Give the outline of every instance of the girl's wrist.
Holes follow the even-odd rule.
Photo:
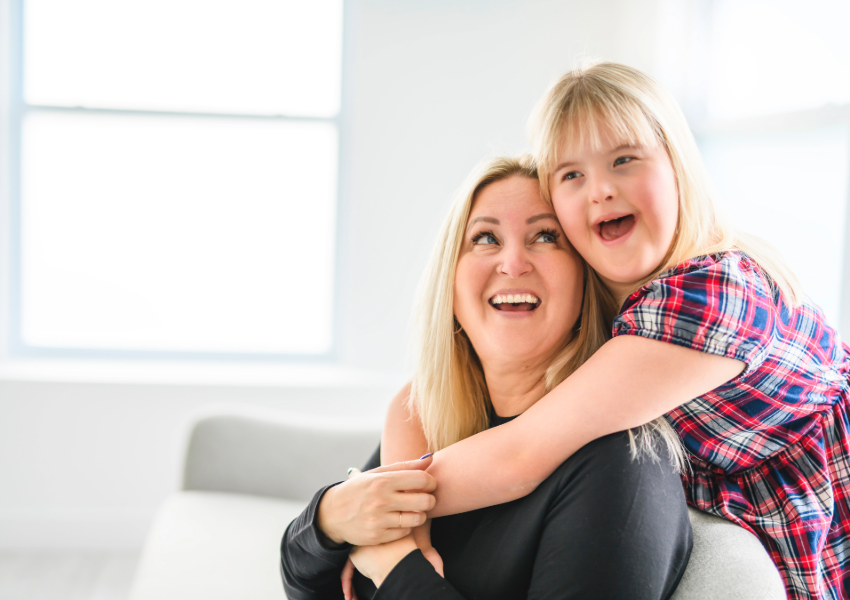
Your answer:
[[[391,544],[392,548],[387,551],[382,558],[378,567],[372,575],[372,579],[375,586],[379,588],[383,583],[386,578],[399,563],[409,554],[418,548],[412,537],[409,536]]]

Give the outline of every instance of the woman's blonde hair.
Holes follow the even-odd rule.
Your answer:
[[[438,234],[437,241],[419,287],[414,315],[414,344],[415,366],[408,407],[420,420],[431,452],[435,452],[486,429],[491,405],[481,363],[467,335],[458,325],[453,312],[455,275],[469,216],[474,201],[484,188],[493,183],[515,177],[538,178],[537,168],[530,154],[513,158],[505,157],[488,160],[477,167],[463,183]],[[610,328],[617,308],[611,295],[593,271],[584,263],[584,291],[581,313],[574,327],[574,334],[546,371],[544,389],[548,392],[581,366],[610,336]],[[656,443],[660,438],[668,447],[668,452],[681,467],[684,463],[680,440],[663,417],[630,432],[633,457],[644,454],[656,459]]]
[[[566,141],[581,148],[587,141],[595,150],[600,148],[602,131],[608,131],[618,140],[629,144],[654,146],[661,142],[670,158],[677,182],[679,195],[679,213],[676,231],[667,254],[657,268],[636,285],[636,289],[663,271],[694,257],[733,249],[737,249],[750,256],[781,291],[787,303],[793,306],[802,302],[802,291],[799,282],[774,248],[759,238],[736,230],[718,211],[711,198],[709,180],[695,139],[680,108],[670,93],[654,79],[634,68],[617,63],[588,61],[564,75],[552,85],[536,107],[529,122],[529,129],[544,197],[550,200],[549,179],[557,163],[559,150]]]

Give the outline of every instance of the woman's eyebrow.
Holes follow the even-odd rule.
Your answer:
[[[467,230],[476,222],[485,222],[497,225],[501,224],[499,220],[492,217],[481,216],[475,218],[470,221],[468,225]]]
[[[557,221],[556,215],[549,213],[544,213],[531,217],[527,220],[527,224],[531,224],[537,221],[544,219],[551,219]]]

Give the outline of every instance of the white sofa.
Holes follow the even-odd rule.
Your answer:
[[[298,515],[317,489],[330,482],[344,479],[347,467],[363,465],[378,443],[380,432],[370,429],[320,427],[284,418],[233,413],[199,419],[191,430],[185,461],[183,490],[168,498],[158,512],[146,542],[130,595],[131,600],[230,600],[235,599],[280,600],[284,598],[278,565],[280,537],[290,521]],[[695,540],[690,564],[674,596],[674,600],[780,600],[786,598],[779,575],[757,538],[743,529],[715,517],[691,509],[690,514]]]

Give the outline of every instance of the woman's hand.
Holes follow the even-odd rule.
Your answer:
[[[409,535],[412,528],[422,525],[426,519],[425,512],[434,508],[435,500],[431,493],[436,487],[436,480],[424,471],[431,463],[432,458],[428,456],[423,459],[398,463],[368,471],[328,490],[324,495],[319,505],[317,522],[322,532],[332,541],[339,544],[346,542],[358,546],[375,545],[394,541]]]
[[[380,587],[386,577],[399,562],[411,552],[417,549],[416,543],[411,534],[398,540],[384,544],[372,546],[363,546],[354,548],[350,555],[350,559],[354,566],[365,576],[372,580],[376,587]]]

